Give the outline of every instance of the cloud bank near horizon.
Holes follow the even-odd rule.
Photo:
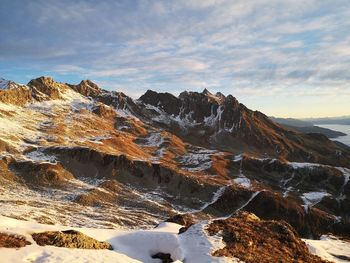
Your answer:
[[[0,76],[24,82],[40,75],[51,75],[61,81],[74,82],[88,78],[95,81],[105,88],[123,91],[136,97],[148,89],[178,93],[184,90],[197,90],[207,89],[234,95],[250,106],[274,115],[291,116],[350,115],[350,110],[347,105],[350,100],[350,2],[346,0],[307,0],[280,1],[274,0],[232,1],[228,0],[128,1],[66,1],[36,0],[32,1],[4,0],[0,4]],[[325,105],[330,99],[332,103],[326,111]]]

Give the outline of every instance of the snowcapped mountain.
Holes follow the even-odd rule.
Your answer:
[[[173,261],[196,262],[238,262],[242,260],[250,263],[248,253],[253,254],[259,250],[249,249],[241,251],[231,242],[245,242],[233,236],[237,228],[254,214],[260,218],[243,226],[252,231],[254,227],[268,228],[272,235],[271,240],[277,240],[279,235],[286,235],[297,243],[298,253],[291,252],[287,262],[302,258],[303,262],[320,262],[319,258],[309,255],[298,236],[306,238],[318,238],[328,233],[345,238],[350,238],[350,147],[334,142],[319,134],[305,134],[288,130],[271,120],[261,112],[250,110],[231,95],[213,94],[206,90],[202,92],[183,92],[177,97],[169,93],[159,93],[149,90],[136,101],[121,92],[103,90],[88,79],[76,85],[60,83],[48,77],[41,77],[30,81],[27,85],[19,85],[10,81],[0,80],[0,188],[1,216],[34,221],[41,223],[87,228],[149,229],[170,218],[184,227],[179,235],[170,231],[171,246],[160,249],[157,245],[150,251],[135,255],[125,248],[114,249],[136,260],[147,262],[161,262],[152,256],[158,253],[169,254]],[[194,239],[205,236],[219,239],[220,246],[209,245],[196,255],[188,252]],[[269,220],[277,220],[288,226],[270,226]],[[119,234],[106,231],[103,240]],[[36,250],[57,256],[55,251],[40,250]],[[272,262],[275,258],[265,258],[260,262]],[[222,229],[223,225],[232,230],[229,234]],[[186,216],[191,217],[191,223],[187,225]],[[178,246],[181,256],[173,251]],[[50,227],[38,228],[42,230],[54,229]]]

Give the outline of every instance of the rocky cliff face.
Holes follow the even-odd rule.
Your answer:
[[[59,83],[48,77],[42,77],[31,81],[25,86],[7,82],[0,89],[0,192],[2,199],[2,214],[23,218],[31,218],[41,222],[110,227],[115,224],[130,227],[150,227],[167,218],[187,213],[193,220],[212,219],[219,217],[230,217],[241,211],[254,213],[264,220],[282,220],[290,224],[300,236],[317,238],[328,232],[342,236],[348,236],[350,227],[350,182],[350,148],[334,142],[319,134],[303,134],[287,130],[272,121],[262,113],[250,110],[230,95],[212,94],[206,90],[202,92],[183,92],[177,97],[171,94],[148,91],[136,101],[122,93],[104,90],[87,80],[75,85]],[[215,253],[226,255],[241,248],[229,239],[226,248]],[[226,224],[231,228],[236,223],[223,221],[212,227],[218,231]],[[42,209],[50,204],[51,210]],[[265,230],[272,224],[263,225]],[[308,262],[317,262],[311,257]],[[11,208],[15,202],[16,210]]]

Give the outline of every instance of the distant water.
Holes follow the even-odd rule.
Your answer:
[[[350,125],[346,125],[330,124],[324,125],[314,124],[317,126],[330,129],[337,131],[343,132],[344,133],[348,135],[344,136],[340,136],[336,138],[332,139],[332,140],[336,140],[348,145],[349,147],[350,145]]]

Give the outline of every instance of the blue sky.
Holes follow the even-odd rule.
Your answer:
[[[227,0],[133,1],[100,1],[0,0],[0,77],[24,83],[37,76],[48,75],[61,82],[78,83],[82,79],[91,79],[106,89],[122,91],[136,98],[149,89],[177,94],[184,90],[200,91],[206,88],[213,92],[221,91],[225,94],[231,94],[252,109],[261,111],[269,115],[288,117],[306,117],[350,115],[350,1],[346,0],[292,0]]]

